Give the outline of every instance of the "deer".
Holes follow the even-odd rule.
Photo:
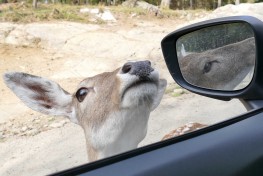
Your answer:
[[[111,72],[105,72],[82,80],[77,87],[75,92],[71,94],[54,81],[41,77],[21,72],[8,72],[3,75],[4,82],[24,104],[33,110],[47,115],[58,116],[65,116],[72,122],[80,126],[83,130],[85,135],[88,160],[90,162],[124,152],[137,148],[138,144],[145,138],[147,131],[149,115],[160,103],[164,93],[167,83],[165,79],[159,78],[159,72],[151,66],[151,62],[147,60],[143,61],[129,62]]]
[[[177,128],[176,129],[171,131],[164,136],[163,137],[161,140],[161,141],[169,139],[175,137],[189,133],[206,127],[209,125],[194,122],[190,122],[186,124]]]
[[[191,53],[187,55],[182,44],[181,54],[184,56],[178,60],[183,77],[190,83],[194,85],[206,88],[221,90],[234,90],[244,79],[248,74],[252,72],[255,64],[255,41],[254,37],[252,37],[242,41],[231,44],[221,47],[209,50],[199,53]]]

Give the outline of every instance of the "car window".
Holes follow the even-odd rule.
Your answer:
[[[5,75],[0,83],[1,93],[0,102],[0,175],[46,175],[86,163],[114,155],[157,142],[214,124],[241,114],[247,111],[238,100],[232,100],[227,102],[196,95],[178,86],[171,77],[164,62],[160,46],[160,42],[164,36],[186,22],[194,19],[198,20],[210,13],[210,11],[184,12],[178,12],[164,11],[163,15],[154,11],[142,9],[128,12],[124,9],[120,12],[114,8],[96,8],[77,5],[71,13],[71,6],[66,6],[68,13],[59,6],[51,6],[52,10],[47,14],[42,11],[51,10],[48,5],[41,4],[40,13],[35,16],[32,23],[26,18],[18,19],[22,15],[17,13],[16,9],[22,11],[32,6],[26,3],[20,3],[0,5],[0,16],[7,20],[12,17],[12,22],[1,22],[0,31],[0,74]],[[134,88],[127,83],[139,75],[140,79],[134,83],[147,82],[150,86],[143,87],[138,91],[131,91],[128,99],[123,96],[118,99],[119,94],[124,94],[123,87]],[[134,100],[143,91],[144,101]],[[119,127],[133,133],[120,133]],[[80,16],[70,16],[76,9]],[[124,111],[119,111],[120,100],[122,100],[121,108]],[[95,78],[85,79],[96,75],[100,75]],[[153,91],[155,96],[146,94]],[[110,19],[101,17],[108,16],[112,15]],[[75,22],[69,22],[75,17]],[[161,80],[157,75],[157,69]],[[127,78],[127,74],[133,75]],[[134,136],[139,137],[134,140]],[[113,142],[121,138],[118,142]]]

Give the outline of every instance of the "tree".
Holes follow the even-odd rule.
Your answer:
[[[161,8],[167,9],[171,8],[170,7],[171,0],[161,0],[161,5],[160,3]]]
[[[33,8],[37,9],[35,8],[37,8],[37,3],[38,1],[37,0],[33,0],[33,5],[32,3]]]
[[[193,9],[193,0],[190,0],[190,9]]]
[[[222,1],[223,0],[218,0],[218,6],[216,7],[221,7]]]

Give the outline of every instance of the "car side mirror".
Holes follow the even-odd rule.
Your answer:
[[[255,44],[254,33],[250,25],[244,22],[237,22],[239,23],[222,24],[215,26],[204,28],[184,35],[179,38],[178,39],[175,44],[179,66],[183,77],[187,82],[195,86],[209,89],[224,90],[237,90],[245,88],[251,81],[253,77],[255,62]]]
[[[210,20],[185,27],[174,32],[166,36],[161,42],[163,54],[170,73],[176,82],[183,87],[195,93],[223,100],[230,100],[231,98],[254,99],[263,99],[263,71],[261,71],[263,67],[263,63],[259,58],[263,57],[263,51],[261,51],[263,46],[263,22],[254,17],[246,16],[235,16]]]

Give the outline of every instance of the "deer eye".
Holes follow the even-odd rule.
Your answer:
[[[205,63],[203,70],[203,72],[204,74],[209,72],[211,69],[213,63],[219,63],[219,61],[215,60],[213,61],[212,61]]]
[[[211,69],[212,63],[211,62],[207,62],[207,64],[206,62],[203,70],[203,73],[208,73]]]
[[[89,91],[88,88],[80,88],[76,93],[76,95],[75,95],[79,102],[82,102],[85,98]]]

